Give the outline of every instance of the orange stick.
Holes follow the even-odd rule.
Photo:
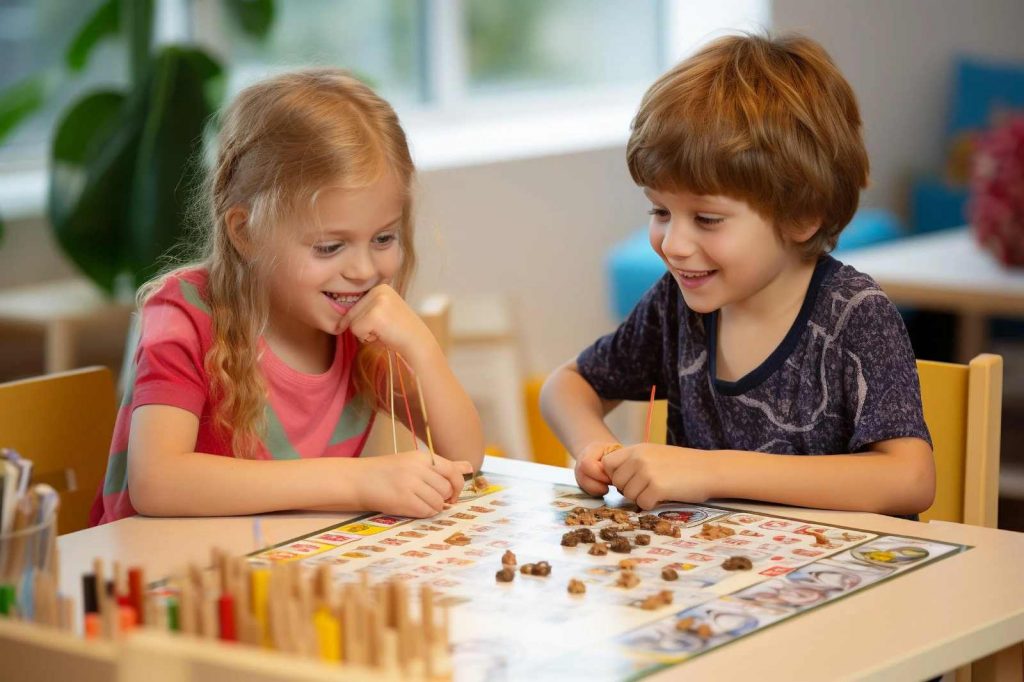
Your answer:
[[[403,397],[403,400],[411,433],[413,438],[413,448],[414,450],[418,449],[418,444],[415,427],[412,416],[408,394],[406,390],[401,364],[398,365],[398,372],[399,382]]]
[[[656,390],[656,385],[652,385],[651,390],[647,414],[644,442],[650,442],[650,436],[653,412]]]

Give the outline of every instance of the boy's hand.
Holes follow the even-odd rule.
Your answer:
[[[620,443],[614,442],[597,441],[587,444],[576,457],[575,475],[578,485],[588,494],[596,496],[604,496],[607,492],[612,481],[605,470],[602,460],[606,454],[622,447]]]
[[[465,462],[454,462],[436,455],[432,466],[429,453],[421,451],[408,451],[399,453],[366,458],[360,460],[362,475],[358,483],[360,489],[359,506],[364,510],[417,518],[433,516],[458,499],[464,485],[463,474],[464,470],[472,471],[472,466]]]
[[[363,343],[379,342],[409,358],[414,357],[414,351],[436,343],[433,335],[419,316],[393,288],[387,284],[379,284],[372,289],[349,310],[340,320],[338,328],[339,335],[348,329]]]
[[[705,453],[695,449],[646,443],[620,448],[602,458],[603,467],[612,483],[624,497],[633,501],[642,509],[650,509],[667,500],[695,503],[705,502],[709,495],[710,488]]]

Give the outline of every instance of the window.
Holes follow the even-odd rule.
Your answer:
[[[52,129],[61,111],[85,91],[107,85],[125,82],[124,59],[117,45],[105,44],[98,47],[82,77],[74,78],[60,77],[59,72],[64,59],[64,49],[83,22],[94,13],[102,0],[84,0],[73,2],[65,0],[0,0],[0,55],[0,91],[46,68],[54,67],[54,94],[41,111],[18,127],[0,146],[0,166],[16,168],[38,165],[46,155]]]

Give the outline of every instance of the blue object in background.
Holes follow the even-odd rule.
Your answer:
[[[618,321],[624,319],[643,295],[665,272],[665,265],[650,246],[647,227],[643,227],[632,234],[626,240],[615,245],[611,249],[606,260],[606,267],[610,285],[612,313]],[[906,234],[905,228],[895,215],[886,210],[865,208],[858,211],[841,234],[837,249],[847,251],[898,238]]]
[[[941,178],[930,176],[917,178],[911,186],[910,207],[910,221],[913,233],[924,233],[962,226],[967,222],[966,208],[969,192],[967,188],[951,185]]]
[[[986,129],[992,124],[993,118],[998,112],[1024,109],[1024,64],[996,63],[960,57],[955,64],[944,146],[947,154],[961,136]],[[909,220],[912,233],[928,232],[960,226],[966,223],[966,206],[968,187],[948,184],[938,173],[915,178],[911,186]]]

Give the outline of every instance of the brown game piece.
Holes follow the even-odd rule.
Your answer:
[[[628,589],[635,587],[640,583],[640,580],[636,573],[631,570],[622,570],[619,575],[616,582],[616,586]]]
[[[639,527],[645,530],[653,530],[659,519],[657,516],[650,514],[646,514],[639,517],[638,522]]]
[[[577,535],[573,532],[568,532],[562,535],[561,541],[561,545],[567,547],[575,547],[579,544],[579,539]]]
[[[570,512],[565,515],[564,521],[565,525],[570,526],[576,526],[580,525],[580,521],[578,515],[573,512]]]
[[[618,565],[620,569],[627,570],[633,569],[637,566],[638,562],[634,559],[624,559],[620,560]]]
[[[669,581],[674,581],[678,579],[678,572],[674,569],[670,567],[664,567],[661,573],[661,576],[664,580]]]
[[[508,583],[514,581],[515,571],[511,568],[506,566],[495,573],[497,583],[498,582],[503,582]]]
[[[615,524],[629,524],[631,521],[629,513],[623,510],[613,510],[611,514],[611,518]]]
[[[816,531],[811,530],[807,530],[806,533],[813,536],[815,539],[815,546],[821,546],[830,547],[831,543],[824,533]]]
[[[569,581],[567,589],[570,594],[583,594],[586,592],[586,588],[585,584],[581,581],[574,578]]]
[[[701,532],[695,536],[707,540],[716,540],[731,536],[735,534],[735,530],[724,525],[708,522],[703,524]]]
[[[589,526],[597,524],[597,519],[593,511],[589,509],[584,508],[576,514],[577,515],[581,525]]]
[[[445,543],[457,546],[464,546],[470,544],[471,538],[461,532],[457,532],[444,540]]]
[[[533,568],[533,575],[545,577],[551,574],[551,568],[550,564],[546,561],[540,561],[535,564]]]
[[[750,570],[752,567],[752,563],[749,558],[742,556],[736,556],[726,559],[721,565],[722,568],[729,571],[740,570]]]
[[[514,553],[510,550],[506,550],[503,555],[501,560],[502,566],[515,566],[517,563],[517,559]]]
[[[608,551],[608,544],[601,542],[595,542],[591,547],[588,553],[595,556],[603,556],[607,555]]]
[[[663,590],[655,594],[649,596],[640,603],[640,607],[645,610],[653,610],[671,604],[673,600],[673,595],[671,591]]]
[[[670,521],[663,519],[659,519],[650,530],[652,530],[656,535],[673,536],[675,527]],[[679,530],[675,530],[676,534]]]
[[[473,490],[478,493],[483,491],[490,487],[489,481],[482,475],[478,475],[473,478],[472,485]]]
[[[646,546],[650,544],[651,537],[647,534],[638,533],[635,537],[634,541],[637,546]]]
[[[532,575],[534,570],[535,564],[531,563],[527,563],[520,566],[520,572],[525,575]]]
[[[705,623],[702,623],[693,630],[701,639],[710,639],[713,633],[709,625]]]
[[[610,541],[618,537],[618,529],[611,527],[606,527],[599,530],[599,537],[603,540]]]
[[[596,538],[593,532],[590,528],[580,528],[575,531],[579,542],[587,544],[594,543]]]
[[[692,616],[683,618],[676,622],[675,626],[677,630],[686,632],[690,630],[694,624],[695,620]]]
[[[609,549],[614,552],[619,553],[630,553],[632,548],[627,538],[617,536],[609,543]]]
[[[600,519],[606,519],[611,518],[613,511],[605,506],[597,508],[594,511],[595,516]]]

